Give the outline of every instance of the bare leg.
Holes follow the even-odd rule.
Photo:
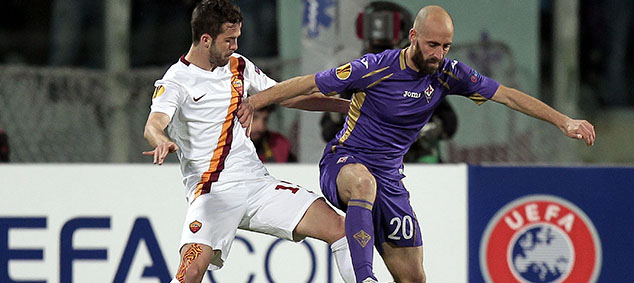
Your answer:
[[[350,253],[345,235],[344,224],[344,217],[340,215],[322,199],[318,199],[311,205],[295,229],[294,234],[296,236],[300,235],[307,236],[322,240],[326,242],[330,245],[337,267],[342,278],[347,283],[355,283],[354,270],[352,266]]]
[[[416,247],[398,247],[387,243],[383,243],[384,252],[382,257],[391,274],[397,283],[424,283],[426,279],[425,273],[423,267],[423,250],[422,246]]]
[[[315,238],[327,242],[329,245],[345,236],[344,223],[344,217],[338,213],[326,203],[324,199],[318,199],[310,206],[298,224],[294,231],[294,235],[300,235]]]

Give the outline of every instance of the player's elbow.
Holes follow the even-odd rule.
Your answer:
[[[318,92],[320,92],[316,84],[315,79],[315,75],[313,74],[309,74],[311,75],[306,75],[298,77],[297,78],[297,82],[299,93],[300,94],[312,94]]]
[[[515,94],[514,91],[517,91],[511,88],[509,88],[503,85],[500,85],[498,89],[494,94],[492,98],[492,100],[496,102],[507,106],[512,108],[513,102],[513,98],[511,97]]]

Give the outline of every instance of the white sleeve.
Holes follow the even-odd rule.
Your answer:
[[[163,80],[157,80],[155,83],[155,90],[152,98],[151,111],[149,112],[159,112],[167,114],[171,119],[181,103],[184,96],[184,91],[182,91],[181,87],[174,83],[169,81]]]
[[[270,78],[261,70],[254,64],[249,60],[244,57],[245,61],[244,79],[249,82],[249,89],[247,89],[247,94],[251,95],[263,90],[267,89],[278,83],[276,81]]]

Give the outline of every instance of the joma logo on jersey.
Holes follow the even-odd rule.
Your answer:
[[[406,91],[404,91],[403,96],[403,97],[420,98],[422,94],[418,92]]]
[[[592,223],[582,210],[566,200],[557,197],[545,195],[534,195],[521,198],[508,204],[498,211],[488,224],[483,236],[480,247],[480,264],[482,273],[487,282],[594,282],[598,276],[601,264],[601,247],[597,232]]]

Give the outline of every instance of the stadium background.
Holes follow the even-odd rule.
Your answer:
[[[0,249],[54,247],[62,241],[58,228],[76,217],[112,217],[112,230],[126,237],[137,220],[157,208],[131,204],[119,209],[105,204],[103,210],[73,210],[73,195],[86,193],[80,185],[68,186],[87,165],[84,183],[99,182],[98,189],[108,190],[108,184],[129,169],[140,174],[151,172],[149,160],[139,153],[149,148],[142,135],[155,80],[190,46],[188,18],[194,1],[92,0],[10,0],[3,2],[0,14],[0,126],[9,136],[11,162],[19,164],[0,166],[0,232]],[[634,4],[626,0],[592,1],[588,0],[526,1],[485,0],[471,1],[428,1],[394,0],[414,13],[424,4],[441,4],[453,15],[456,31],[450,57],[467,63],[485,75],[534,95],[570,116],[587,119],[595,125],[598,137],[595,146],[589,147],[565,137],[555,127],[514,112],[494,103],[478,106],[463,98],[449,98],[458,115],[458,130],[453,139],[442,144],[443,159],[450,163],[511,165],[521,169],[539,165],[556,172],[560,167],[577,169],[595,185],[612,174],[595,174],[597,168],[617,171],[634,178],[634,133],[631,129],[634,121],[634,20],[630,17]],[[354,0],[236,0],[246,16],[238,52],[248,57],[273,78],[279,80],[336,66],[360,55],[361,41],[355,36],[354,23],[358,12],[370,1]],[[315,171],[324,144],[318,132],[320,114],[279,108],[272,120],[272,128],[290,137],[300,162]],[[631,236],[634,211],[612,207],[620,199],[631,199],[631,182],[605,187],[597,186],[601,203],[584,206],[587,196],[575,203],[583,209],[607,210],[621,220],[617,230],[600,230],[599,234]],[[6,219],[24,216],[49,218],[50,243],[37,244],[38,237],[25,237],[23,232],[9,232]],[[44,278],[57,283],[57,263],[48,261],[51,252],[47,249],[45,267],[54,271],[37,273],[32,277],[23,268],[38,267],[37,261],[11,260],[7,253],[0,256],[0,271],[15,270],[15,278]],[[453,213],[466,223],[474,217],[485,223],[491,216],[461,206],[476,198],[470,186],[450,200],[456,209]],[[31,207],[21,197],[45,190],[61,195],[60,205]],[[148,178],[170,173],[169,181],[150,183],[152,189],[180,186],[178,169],[174,166],[151,174]],[[413,166],[413,176],[429,176],[427,172],[445,172],[446,179],[458,176],[453,167],[433,166]],[[560,196],[569,199],[577,190],[571,183],[553,181],[538,189],[538,193],[548,193],[550,186],[560,186]],[[455,274],[456,282],[467,282],[467,263],[472,269],[477,255],[467,254],[464,240],[465,252],[457,257],[465,270]],[[496,209],[515,197],[536,193],[531,190],[519,190],[501,200],[479,195]],[[170,221],[158,221],[149,216],[152,225],[167,227],[164,233],[174,234]],[[628,278],[633,273],[622,267],[612,273]],[[135,179],[129,175],[113,185],[132,189],[124,183]],[[118,213],[125,214],[123,228],[114,225]],[[161,197],[180,197],[179,187]],[[81,263],[83,267],[98,273],[100,266]],[[78,246],[102,247],[84,239]],[[445,219],[430,217],[443,230]],[[115,250],[114,269],[120,264],[119,250]],[[110,195],[103,202],[116,203],[118,195]],[[430,195],[438,198],[437,192],[410,188]],[[61,176],[47,188],[45,179]],[[283,175],[294,169],[281,166],[279,172]],[[124,163],[146,163],[140,169]],[[632,250],[631,244],[623,244],[618,250]],[[170,270],[174,268],[173,258],[166,256]],[[35,205],[46,203],[47,199],[36,198]],[[144,273],[142,266],[136,266],[137,275]],[[434,263],[427,262],[425,266],[435,270]],[[433,184],[443,184],[435,175]],[[123,251],[122,243],[111,245]],[[167,206],[173,199],[161,199]],[[317,187],[310,177],[309,187]]]
[[[12,0],[3,3],[0,34],[0,127],[8,134],[13,162],[147,162],[139,152],[147,148],[142,135],[144,121],[148,113],[153,83],[190,45],[188,19],[193,1],[102,1],[60,0],[54,1]],[[442,153],[448,162],[494,163],[599,164],[632,163],[634,159],[634,132],[627,130],[634,121],[632,79],[632,20],[624,19],[606,4],[598,4],[593,1],[566,0],[562,1],[522,1],[518,3],[506,1],[428,1],[443,5],[452,13],[456,29],[453,47],[448,56],[468,63],[484,74],[538,97],[573,117],[583,117],[596,125],[598,139],[594,148],[587,148],[580,143],[563,138],[554,127],[491,103],[478,107],[464,99],[450,97],[458,115],[458,130],[453,139],[443,143]],[[279,80],[339,65],[360,55],[361,42],[355,35],[355,16],[368,1],[311,0],[249,1],[236,1],[245,13],[245,23],[238,51],[250,58],[272,77]],[[283,109],[273,116],[272,127],[290,137],[300,162],[315,163],[324,144],[317,132],[319,114]],[[414,13],[421,7],[420,1],[396,1]],[[632,5],[630,1],[615,1],[625,13]]]

